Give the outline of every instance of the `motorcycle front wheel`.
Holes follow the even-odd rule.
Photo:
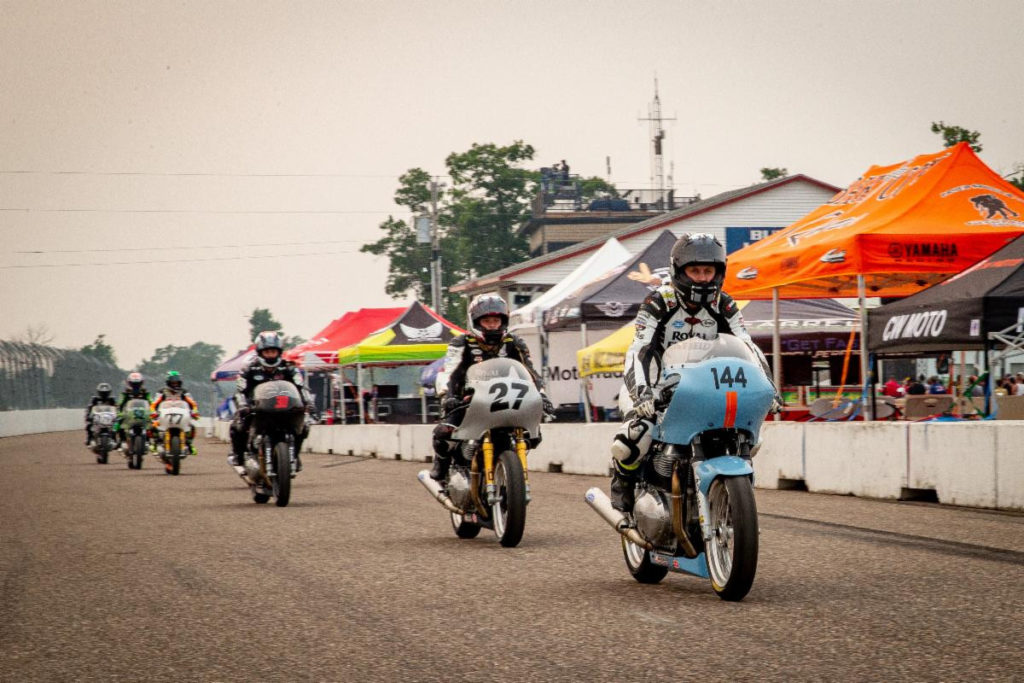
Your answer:
[[[110,440],[108,434],[100,434],[98,441],[98,447],[99,451],[97,458],[98,463],[103,464],[108,464],[108,459],[110,447]]]
[[[713,589],[723,600],[736,601],[743,599],[751,588],[756,571],[758,556],[758,529],[757,514],[752,485],[749,477],[719,477],[712,482],[708,493],[709,521],[711,528],[711,538],[707,541],[705,550],[708,569]]]
[[[515,452],[509,450],[501,452],[495,463],[494,479],[497,491],[497,499],[492,508],[492,516],[495,533],[503,547],[515,547],[521,541],[525,527],[526,511],[526,504],[524,474],[519,458]]]
[[[178,475],[180,471],[181,451],[181,439],[180,435],[175,434],[170,437],[170,449],[167,457],[169,466],[166,473],[173,475]]]
[[[272,481],[272,488],[276,506],[283,507],[288,505],[290,498],[291,476],[291,466],[289,454],[289,447],[287,441],[281,441],[274,446],[274,467],[275,471]]]
[[[143,456],[146,448],[145,440],[143,436],[140,434],[132,437],[131,444],[131,451],[129,461],[129,466],[134,469],[141,469]]]

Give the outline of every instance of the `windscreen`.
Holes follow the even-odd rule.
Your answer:
[[[696,364],[714,358],[737,358],[755,363],[759,362],[749,347],[744,342],[732,335],[720,334],[715,340],[707,340],[695,337],[675,343],[666,349],[663,355],[662,362],[664,367]]]

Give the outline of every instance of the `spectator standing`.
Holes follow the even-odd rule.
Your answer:
[[[923,395],[927,393],[927,389],[922,382],[923,377],[918,379],[912,380],[907,389],[907,395]]]

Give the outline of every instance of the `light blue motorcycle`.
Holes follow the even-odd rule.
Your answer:
[[[758,558],[758,522],[753,490],[753,471],[750,460],[759,443],[760,428],[775,399],[775,390],[754,353],[738,338],[724,334],[712,341],[694,338],[675,343],[663,353],[662,381],[658,389],[658,414],[650,450],[638,477],[632,521],[612,506],[607,496],[597,487],[587,490],[586,501],[621,534],[625,561],[632,576],[641,583],[659,583],[670,570],[708,578],[719,598],[736,601],[745,597],[753,584]]]

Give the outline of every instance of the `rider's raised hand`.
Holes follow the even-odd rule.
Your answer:
[[[638,417],[649,419],[654,417],[656,413],[654,395],[653,390],[649,387],[645,387],[639,391],[636,401],[634,404],[634,411]]]

